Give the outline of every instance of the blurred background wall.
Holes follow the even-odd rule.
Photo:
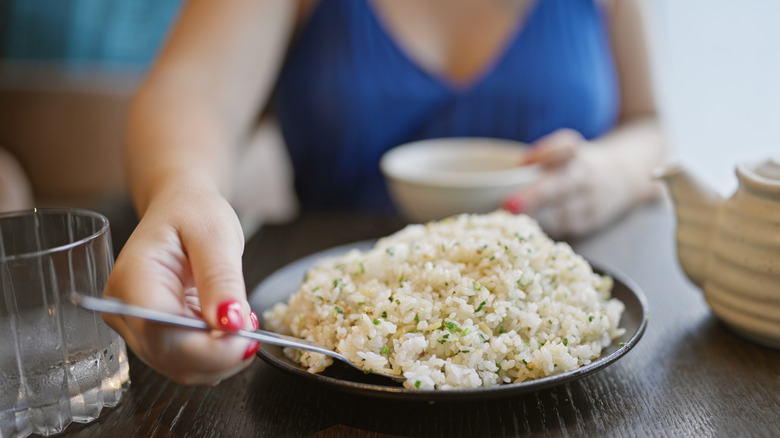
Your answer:
[[[70,203],[106,211],[124,190],[119,149],[127,100],[154,59],[184,0],[0,0],[0,145],[13,151],[31,176],[39,202]],[[780,18],[780,2],[769,0],[645,0],[660,108],[669,133],[672,160],[683,162],[726,195],[736,188],[735,163],[780,154]]]
[[[780,2],[772,0],[647,0],[644,5],[648,8],[660,104],[670,137],[672,159],[685,163],[723,194],[732,194],[737,185],[734,167],[737,162],[759,160],[773,156],[780,158],[780,25]]]
[[[54,61],[73,66],[85,64],[96,64],[103,68],[141,70],[151,61],[180,7],[183,0],[2,0],[0,14],[2,34],[1,46],[3,58]]]
[[[180,7],[181,0],[143,0],[121,1],[91,0],[0,0],[0,146],[14,153],[31,178],[38,205],[50,203],[75,205],[94,208],[94,204],[122,194],[124,187],[119,153],[122,128],[128,100],[156,55]]]
[[[121,139],[128,101],[157,53],[180,9],[182,0],[0,0],[0,146],[14,154],[32,181],[37,206],[71,206],[91,209],[105,214],[111,222],[116,251],[125,240],[136,223],[125,188],[121,154]]]

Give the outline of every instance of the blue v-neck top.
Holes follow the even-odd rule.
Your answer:
[[[274,109],[279,119],[295,172],[295,188],[303,209],[355,209],[379,211],[392,208],[378,164],[383,153],[394,146],[421,139],[458,136],[495,137],[531,142],[559,128],[573,128],[589,139],[605,134],[616,122],[619,109],[618,85],[604,12],[593,0],[538,0],[493,63],[480,75],[466,84],[456,84],[419,66],[393,39],[369,2],[364,0],[321,0],[295,42],[282,68],[274,99]]]

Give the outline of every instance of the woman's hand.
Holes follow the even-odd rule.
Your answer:
[[[135,318],[104,315],[105,321],[125,339],[130,349],[151,367],[180,384],[213,385],[245,368],[250,362],[258,348],[257,342],[229,335],[233,330],[257,328],[257,317],[250,310],[246,297],[241,260],[244,244],[242,231],[236,215],[226,200],[216,192],[194,190],[187,188],[163,191],[150,204],[136,229],[119,255],[104,294],[133,304],[171,313],[203,318],[216,331],[204,332],[171,327]]]
[[[545,171],[541,178],[507,199],[504,204],[505,208],[515,213],[525,213],[535,218],[547,233],[556,238],[561,238],[585,234],[604,225],[623,211],[632,203],[633,197],[626,185],[620,181],[622,172],[618,169],[614,154],[597,144],[590,144],[576,131],[561,128],[537,141],[527,156],[524,164],[539,164]]]

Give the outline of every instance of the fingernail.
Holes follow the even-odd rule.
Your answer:
[[[521,214],[524,210],[524,205],[523,201],[521,197],[514,195],[516,196],[511,196],[505,199],[503,203],[503,208],[508,211],[514,214]]]
[[[252,324],[252,326],[254,330],[258,330],[259,328],[259,321],[257,315],[254,311],[251,311],[250,314],[250,320]]]
[[[241,304],[235,300],[226,300],[219,304],[217,310],[217,317],[220,328],[231,331],[239,331],[243,326],[243,317],[242,312],[243,310]]]
[[[259,348],[259,343],[256,341],[251,341],[244,353],[242,360],[246,360],[250,358],[256,354]]]

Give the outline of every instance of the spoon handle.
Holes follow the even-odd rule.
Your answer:
[[[208,331],[212,329],[205,321],[198,319],[164,312],[148,308],[128,304],[118,300],[112,299],[87,296],[76,293],[71,293],[69,298],[72,303],[86,309],[106,313],[139,318],[170,325]],[[247,330],[238,330],[235,334],[269,344],[284,347],[292,347],[324,354],[336,358],[338,353],[319,345],[305,340],[262,330],[251,331]]]

